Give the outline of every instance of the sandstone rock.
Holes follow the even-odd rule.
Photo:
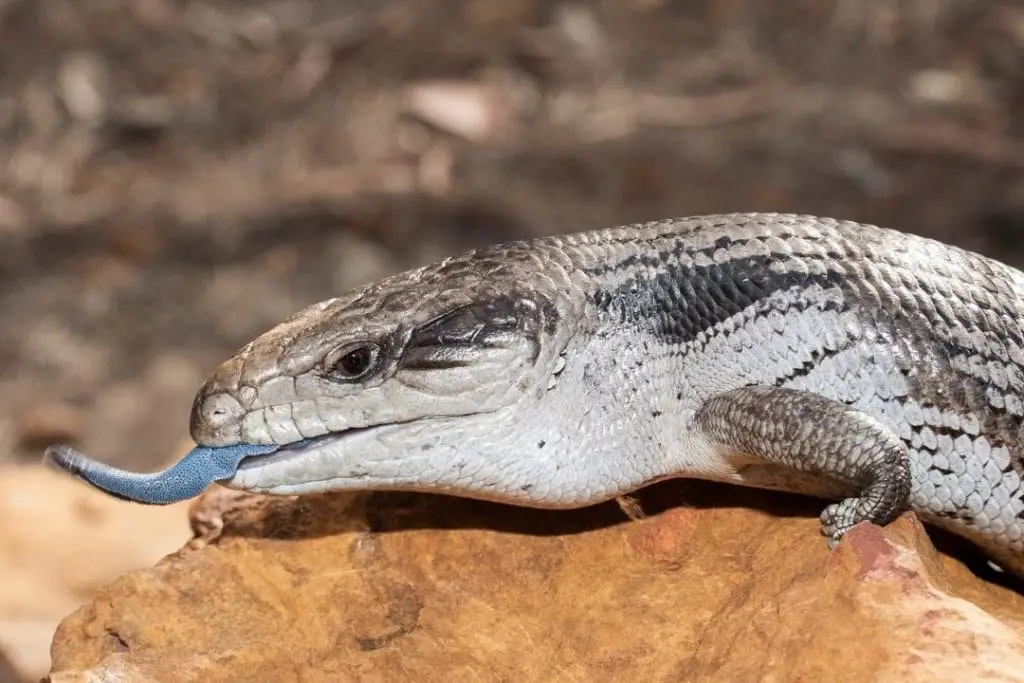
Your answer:
[[[90,489],[71,478],[38,465],[0,466],[0,647],[25,679],[39,680],[50,668],[49,650],[54,631],[61,618],[91,598],[96,589],[131,569],[149,566],[190,538],[185,505],[156,509],[126,504]],[[0,681],[8,682],[0,673]]]
[[[885,529],[862,524],[831,554],[815,527],[819,503],[713,485],[667,482],[639,498],[651,517],[628,523],[613,504],[572,512],[532,511],[438,496],[395,494],[338,494],[299,498],[270,498],[212,489],[193,508],[197,539],[153,568],[129,572],[60,624],[53,645],[54,681],[90,680],[217,681],[261,680],[574,681],[795,680],[1024,681],[1024,596],[978,581],[959,562],[937,555],[916,519],[908,514]],[[765,508],[736,507],[738,499]],[[678,507],[681,493],[691,506]]]

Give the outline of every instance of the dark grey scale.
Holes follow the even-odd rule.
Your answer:
[[[636,277],[627,281],[611,291],[599,293],[593,301],[600,310],[616,314],[622,323],[637,326],[652,333],[665,344],[688,345],[693,343],[701,332],[707,332],[775,293],[799,286],[841,287],[843,282],[839,273],[829,270],[822,274],[776,272],[769,267],[770,257],[757,256],[720,264],[699,265],[693,264],[667,266],[653,278]]]
[[[728,338],[731,331],[718,329],[721,323],[766,299],[776,292],[813,284],[823,288],[838,287],[843,282],[839,274],[831,270],[814,274],[806,274],[800,270],[777,272],[771,269],[771,259],[765,255],[718,264],[661,266],[663,271],[641,283],[639,278],[628,281],[609,292],[601,291],[595,302],[601,310],[616,312],[622,323],[650,327],[653,334],[665,343],[687,346],[687,353],[698,353],[716,336]],[[781,386],[810,371],[822,358],[837,355],[846,346],[824,350],[812,349],[800,366],[795,367],[792,373],[775,378],[773,384]],[[821,311],[842,312],[847,308],[837,301],[811,302],[799,298],[789,304],[788,310],[803,313],[812,306]],[[716,249],[741,245],[747,240],[719,238],[714,248],[695,252],[711,259]],[[669,253],[678,259],[678,252],[661,252],[657,259],[671,263]],[[751,322],[772,312],[766,310],[756,313]]]
[[[513,294],[486,303],[463,306],[416,329],[405,345],[401,363],[404,370],[428,371],[468,366],[472,364],[472,352],[494,346],[500,346],[506,337],[527,325],[533,346],[532,358],[535,360],[540,351],[540,342],[536,334],[544,323],[536,318],[540,310],[525,310],[520,296]],[[550,316],[554,311],[548,307],[544,312]]]
[[[985,434],[992,446],[1021,443],[1022,435],[1022,416],[1012,414],[1002,406],[994,405],[988,394],[994,386],[978,373],[966,372],[959,368],[954,359],[980,355],[975,349],[962,346],[940,331],[935,333],[946,338],[926,339],[918,332],[922,327],[898,323],[893,340],[917,339],[913,346],[919,354],[918,362],[907,361],[900,369],[907,379],[909,391],[904,400],[913,400],[926,409],[933,406],[945,410],[952,410],[959,414],[975,416],[980,422],[979,431]],[[967,433],[942,426],[943,433],[955,438]],[[1001,363],[994,355],[985,355],[986,362]],[[1018,385],[1010,388],[1018,397],[1023,388]],[[950,376],[958,377],[959,381],[949,382]],[[921,354],[923,348],[927,353]]]

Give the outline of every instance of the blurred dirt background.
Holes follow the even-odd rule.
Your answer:
[[[559,2],[536,0],[285,0],[244,2],[165,0],[0,0],[0,460],[36,460],[46,443],[68,439],[107,461],[139,468],[156,467],[182,442],[193,394],[207,373],[241,344],[303,306],[377,277],[469,247],[519,237],[697,213],[758,210],[814,213],[872,222],[946,239],[1020,265],[1024,258],[1024,3],[971,0],[857,0],[769,2],[736,0]]]

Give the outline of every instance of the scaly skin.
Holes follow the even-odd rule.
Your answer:
[[[607,500],[659,479],[681,475],[812,494],[837,501],[822,512],[823,530],[833,543],[857,521],[887,522],[904,509],[971,540],[1010,570],[1024,572],[1024,468],[1021,425],[1024,414],[1024,275],[998,262],[923,238],[853,223],[793,215],[737,214],[674,220],[496,246],[401,274],[307,309],[249,344],[220,367],[197,395],[191,422],[192,437],[204,448],[257,444],[282,445],[275,453],[245,457],[226,486],[282,494],[348,489],[427,490],[540,507],[578,507]]]

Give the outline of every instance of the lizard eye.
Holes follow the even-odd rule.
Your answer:
[[[359,380],[366,376],[375,366],[380,354],[380,347],[376,344],[366,342],[342,347],[330,353],[324,360],[324,368],[333,377],[346,381]]]

